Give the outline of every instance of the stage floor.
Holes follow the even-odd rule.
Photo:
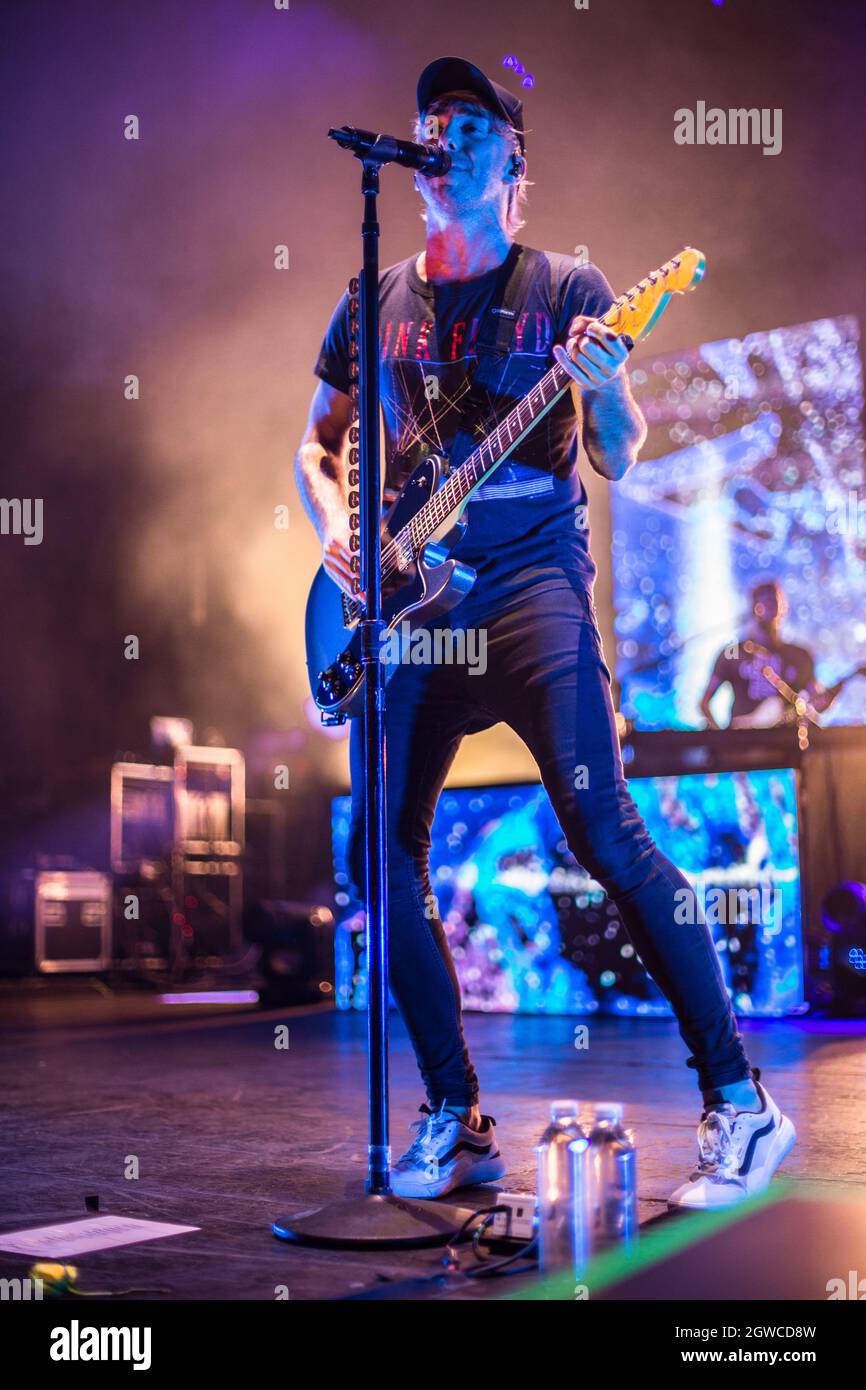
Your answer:
[[[273,1300],[279,1285],[294,1299],[331,1299],[439,1274],[439,1253],[427,1250],[381,1254],[311,1251],[284,1244],[271,1235],[271,1221],[362,1189],[366,1150],[365,1023],[363,1016],[326,1010],[177,1014],[135,998],[106,997],[102,1008],[78,986],[57,1003],[45,989],[36,1008],[20,996],[3,1029],[3,1165],[0,1223],[5,1231],[84,1217],[86,1196],[99,1195],[99,1212],[200,1226],[197,1232],[75,1258],[83,1290],[164,1285],[167,1299]],[[636,1133],[641,1224],[682,1219],[667,1214],[666,1197],[691,1169],[701,1102],[675,1023],[667,1020],[617,1020],[467,1015],[468,1040],[482,1086],[482,1108],[494,1116],[509,1172],[504,1189],[534,1190],[533,1146],[544,1125],[550,1099],[620,1100]],[[750,1059],[798,1130],[799,1142],[781,1170],[794,1184],[825,1185],[853,1194],[866,1192],[866,1022],[740,1021]],[[399,1154],[423,1096],[406,1034],[393,1015],[392,1070],[392,1147]],[[465,1281],[455,1278],[449,1296],[496,1298],[511,1280]],[[24,1276],[29,1260],[0,1252],[0,1277]],[[574,1050],[574,1027],[589,1022],[589,1049]],[[289,1027],[289,1050],[275,1048],[275,1029],[283,1022]],[[459,1197],[480,1206],[491,1189],[476,1189]],[[139,1178],[126,1179],[130,1156],[138,1158]],[[408,1296],[424,1296],[422,1285],[406,1285]]]

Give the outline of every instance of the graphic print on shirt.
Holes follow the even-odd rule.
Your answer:
[[[477,443],[526,395],[548,366],[554,338],[551,317],[543,310],[521,312],[515,320],[511,354],[501,360],[487,363],[484,383],[474,379],[478,362],[477,341],[481,315],[447,324],[440,344],[434,319],[384,321],[380,323],[381,401],[394,456],[388,477],[404,479],[427,453],[447,451],[460,425],[475,424]],[[467,412],[469,420],[460,422],[461,412]]]

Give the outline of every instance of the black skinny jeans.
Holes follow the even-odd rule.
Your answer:
[[[399,665],[388,684],[386,708],[386,783],[388,826],[389,955],[391,991],[407,1026],[431,1105],[471,1106],[478,1101],[478,1081],[464,1040],[458,982],[428,877],[430,832],[438,797],[463,735],[505,721],[529,747],[571,852],[616,904],[639,958],[672,1005],[702,1093],[749,1077],[750,1069],[709,929],[704,924],[682,925],[675,920],[676,892],[690,889],[687,881],[654,844],[626,787],[606,667],[592,602],[579,584],[564,579],[554,592],[524,587],[517,601],[485,608],[470,595],[457,609],[429,625],[433,628],[472,625],[487,630],[486,673],[471,674],[468,665]],[[354,883],[364,896],[361,720],[351,721],[353,811],[348,858]],[[585,765],[588,776],[576,778],[575,768]]]

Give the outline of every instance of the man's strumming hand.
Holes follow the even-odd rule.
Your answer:
[[[362,597],[353,593],[352,585],[355,575],[351,567],[352,552],[350,551],[348,516],[335,523],[327,530],[323,538],[323,565],[326,572],[342,591],[350,597]]]

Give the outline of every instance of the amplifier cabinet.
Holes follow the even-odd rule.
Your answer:
[[[116,874],[137,873],[143,863],[170,859],[174,834],[174,772],[171,767],[118,761],[111,768],[111,866]]]
[[[37,969],[43,973],[107,971],[111,966],[112,884],[109,875],[88,871],[42,872],[37,875],[35,895],[35,957]]]
[[[236,856],[241,854],[244,844],[245,792],[245,765],[242,753],[236,749],[189,745],[177,748],[175,762],[175,849],[188,855]]]
[[[242,867],[237,861],[196,859],[177,854],[174,867],[174,893],[176,908],[175,923],[186,936],[188,948],[193,957],[201,959],[211,957],[229,958],[240,950],[242,938]]]

